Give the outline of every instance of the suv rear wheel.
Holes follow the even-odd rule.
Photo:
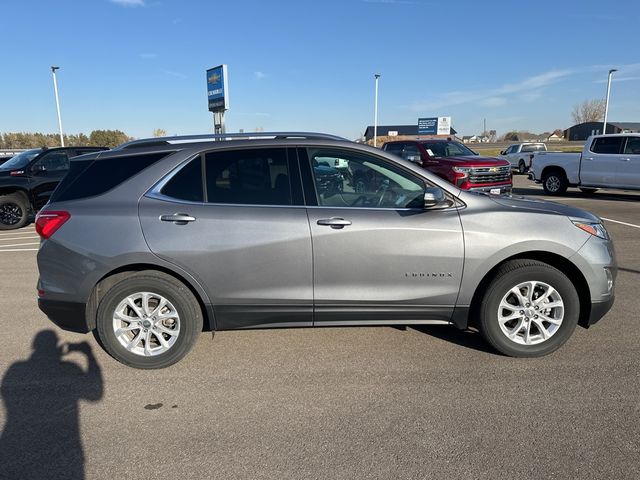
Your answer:
[[[0,196],[0,230],[9,230],[21,228],[27,223],[29,211],[29,202],[21,193],[13,193],[11,194]]]
[[[131,275],[110,288],[100,303],[97,314],[97,338],[108,353],[122,363],[136,368],[147,369],[163,368],[172,365],[181,359],[189,352],[202,330],[203,321],[200,306],[192,293],[183,283],[168,275],[154,271],[144,271]]]
[[[545,263],[532,260],[514,260],[506,263],[498,269],[486,292],[480,307],[480,330],[486,340],[497,350],[506,355],[517,357],[539,357],[553,352],[566,342],[573,332],[578,321],[580,305],[577,291],[567,276],[555,268]]]

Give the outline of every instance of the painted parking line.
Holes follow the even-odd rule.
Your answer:
[[[0,245],[0,249],[4,248],[5,247],[14,247],[25,246],[38,245],[41,243],[39,242],[33,242],[29,243],[20,243],[16,244]]]
[[[0,238],[0,242],[8,241],[21,240],[23,240],[36,239],[40,237],[36,235],[29,235],[27,236],[5,237]]]
[[[33,251],[37,251],[40,249],[34,248],[29,248],[27,249],[0,249],[0,253],[5,252],[16,252]]]
[[[13,235],[27,234],[31,234],[36,233],[35,229],[25,229],[27,230],[22,230],[7,232],[0,233],[0,237],[8,236]]]
[[[631,227],[640,229],[640,225],[633,224],[625,222],[615,220],[603,217],[601,217],[603,220]]]

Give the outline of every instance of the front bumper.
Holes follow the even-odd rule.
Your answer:
[[[54,324],[65,330],[81,333],[88,333],[90,330],[87,325],[86,314],[86,305],[82,303],[71,302],[38,298],[38,306]]]
[[[467,190],[470,191],[476,191],[487,192],[489,193],[493,191],[499,190],[499,194],[510,194],[512,191],[512,185],[510,184],[508,185],[496,185],[486,186],[472,187]]]
[[[615,297],[613,294],[609,299],[603,302],[592,302],[591,307],[590,314],[584,326],[588,327],[596,323],[607,314],[614,304]]]

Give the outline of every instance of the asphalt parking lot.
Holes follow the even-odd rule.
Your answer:
[[[506,359],[487,348],[477,333],[456,331],[453,327],[304,329],[204,333],[193,351],[179,364],[161,371],[139,371],[121,365],[105,354],[92,337],[60,331],[38,310],[35,300],[37,238],[32,225],[15,232],[0,232],[0,368],[3,408],[0,412],[0,478],[220,478],[272,479],[277,478],[475,478],[498,479],[529,478],[640,478],[640,194],[610,191],[586,195],[573,188],[556,200],[591,211],[603,217],[616,246],[620,266],[615,307],[601,322],[588,330],[579,328],[562,350],[542,359]],[[545,198],[540,187],[517,176],[515,193]]]

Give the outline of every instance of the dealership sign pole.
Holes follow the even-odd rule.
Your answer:
[[[214,133],[219,134],[226,133],[224,121],[224,112],[229,109],[228,86],[228,80],[227,65],[223,64],[207,70],[206,74],[207,80],[208,110],[213,113],[214,121]]]

